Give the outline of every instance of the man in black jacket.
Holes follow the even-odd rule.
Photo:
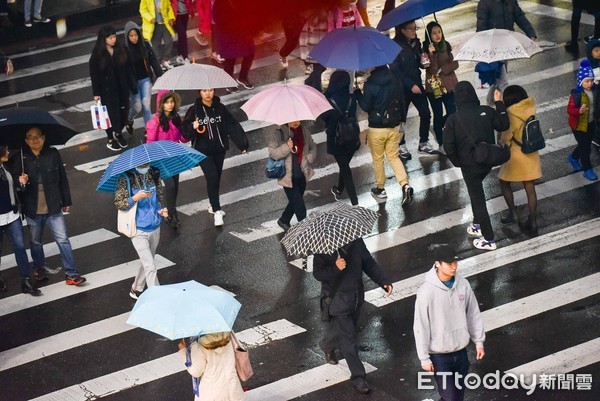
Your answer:
[[[518,4],[518,0],[481,0],[477,7],[477,15],[476,32],[492,29],[504,29],[514,31],[515,22],[527,36],[533,40],[537,39],[536,33],[533,27]],[[488,105],[494,104],[494,91],[498,88],[501,92],[508,86],[507,69],[506,61],[503,66],[499,77],[496,78],[496,84],[491,86],[487,96],[487,101]]]
[[[15,170],[19,175],[19,181],[23,188],[21,192],[22,207],[29,227],[31,244],[31,254],[33,261],[34,275],[37,280],[43,279],[45,262],[42,238],[45,225],[48,224],[60,251],[62,260],[66,273],[66,285],[81,285],[87,280],[80,275],[75,264],[71,244],[67,234],[67,230],[63,213],[69,213],[71,204],[70,189],[65,170],[58,150],[44,145],[45,137],[39,128],[31,128],[26,134],[25,141],[29,148],[23,151],[23,172],[21,168],[19,158],[15,158]]]
[[[370,389],[365,379],[366,373],[357,351],[357,326],[361,307],[364,302],[364,287],[362,277],[364,272],[390,295],[393,287],[390,281],[369,252],[363,240],[360,238],[339,249],[336,253],[328,255],[318,254],[314,256],[313,269],[313,276],[322,283],[321,297],[331,297],[329,305],[329,313],[331,317],[326,336],[320,343],[320,348],[324,351],[327,362],[331,364],[338,364],[335,354],[335,348],[340,348],[351,372],[351,381],[357,391],[364,394],[368,393]]]
[[[456,167],[460,167],[470,197],[473,215],[473,225],[469,226],[467,230],[468,235],[475,238],[473,243],[476,248],[484,250],[495,250],[496,246],[492,227],[486,204],[483,181],[490,171],[490,167],[475,162],[474,155],[476,144],[480,142],[495,144],[495,131],[506,131],[510,126],[509,118],[504,104],[501,100],[502,96],[499,91],[495,91],[495,110],[488,106],[481,106],[474,88],[469,81],[460,81],[455,88],[455,96],[457,112],[448,117],[444,131],[444,148],[449,159]]]
[[[373,196],[383,199],[387,198],[385,187],[386,176],[384,162],[385,157],[393,170],[397,180],[403,191],[402,205],[408,205],[413,200],[413,189],[409,184],[408,176],[403,164],[399,158],[399,150],[398,145],[404,134],[400,132],[400,127],[406,120],[406,109],[404,100],[402,83],[385,64],[374,69],[364,85],[364,94],[357,88],[354,93],[361,107],[368,115],[368,127],[367,139],[373,160],[373,164],[376,186],[370,190]]]

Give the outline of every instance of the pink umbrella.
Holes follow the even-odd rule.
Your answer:
[[[291,85],[285,83],[275,85],[255,95],[246,102],[241,108],[251,120],[259,120],[281,125],[294,121],[309,120],[314,120],[325,111],[332,109],[330,104],[322,93],[311,87],[303,84]]]

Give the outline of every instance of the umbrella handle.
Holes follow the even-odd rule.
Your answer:
[[[205,133],[206,129],[206,125],[203,125],[201,130],[197,128],[196,127],[196,131],[200,134],[201,134]],[[196,118],[195,122],[199,122],[199,120],[200,119]]]

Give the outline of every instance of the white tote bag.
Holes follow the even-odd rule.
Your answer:
[[[132,207],[125,211],[118,210],[118,232],[123,234],[130,238],[135,236],[137,231],[136,224],[137,201],[135,202]]]
[[[93,127],[96,129],[106,129],[111,128],[111,122],[107,110],[106,106],[102,105],[100,101],[90,107]]]

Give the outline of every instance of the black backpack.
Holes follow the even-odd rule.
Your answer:
[[[336,125],[335,138],[335,144],[340,147],[344,147],[350,149],[355,149],[360,147],[360,137],[359,139],[360,129],[356,117],[353,115],[349,115],[349,111],[353,98],[351,97],[345,112],[343,112],[334,100],[330,99],[331,103],[340,115],[340,117]]]
[[[382,113],[376,112],[377,116],[381,118],[381,125],[385,126],[390,128],[398,126],[402,121],[405,121],[405,107],[402,89],[398,84],[398,79],[394,76],[394,85],[392,99],[385,109]]]
[[[511,140],[521,147],[521,151],[525,154],[529,154],[542,149],[545,147],[545,141],[540,124],[539,120],[532,114],[524,123],[522,133],[522,142],[517,141],[514,137]]]

